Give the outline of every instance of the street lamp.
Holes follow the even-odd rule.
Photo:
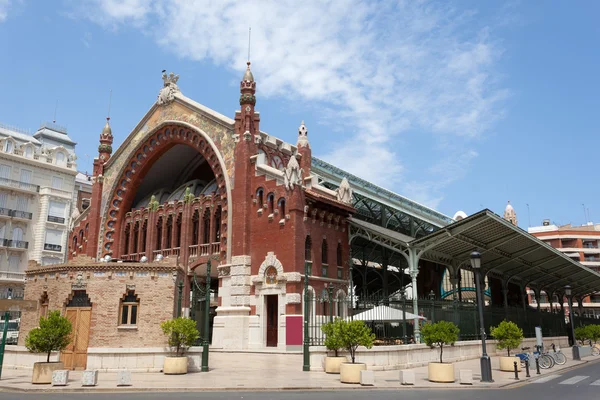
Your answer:
[[[478,251],[471,252],[471,265],[475,275],[476,292],[480,323],[480,334],[482,342],[482,355],[480,359],[481,377],[481,382],[493,382],[490,357],[487,355],[486,348],[486,337],[483,314],[483,292],[480,278],[481,260],[481,255]]]
[[[402,302],[403,318],[403,344],[408,344],[407,330],[406,317],[406,290],[405,286],[402,290],[401,297]]]
[[[580,356],[579,351],[575,337],[574,321],[574,317],[572,303],[572,293],[570,285],[565,285],[565,293],[567,297],[569,310],[569,317],[571,328],[571,333],[573,341],[572,352],[573,356],[573,360],[581,360]]]
[[[431,322],[434,323],[435,323],[435,314],[434,316],[435,310],[435,294],[433,290],[430,290],[428,297],[431,303]]]

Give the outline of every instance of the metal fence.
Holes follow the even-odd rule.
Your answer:
[[[353,298],[335,298],[331,299],[327,296],[315,297],[309,292],[308,296],[309,312],[308,324],[310,345],[323,345],[325,337],[321,330],[323,324],[338,318],[363,320],[376,335],[375,345],[386,345],[414,343],[414,317],[412,300],[375,296],[357,296]],[[541,326],[544,337],[568,335],[564,317],[562,313],[539,312],[529,307],[502,307],[486,306],[484,310],[484,323],[486,332],[489,337],[491,327],[496,326],[504,320],[515,322],[523,331],[525,337],[535,337],[535,326]],[[479,317],[475,303],[440,300],[418,299],[418,314],[420,325],[441,320],[454,322],[460,329],[459,340],[480,340]],[[593,320],[593,323],[600,323],[600,320]]]

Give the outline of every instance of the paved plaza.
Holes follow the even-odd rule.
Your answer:
[[[3,373],[0,388],[9,391],[135,391],[190,391],[211,390],[215,391],[230,390],[250,391],[267,390],[312,390],[369,389],[358,385],[343,384],[339,382],[339,375],[327,374],[323,372],[302,372],[302,354],[234,353],[222,353],[212,352],[210,360],[211,371],[207,373],[196,372],[185,375],[165,375],[161,373],[133,373],[133,385],[129,387],[116,387],[116,372],[99,372],[98,386],[82,388],[81,383],[81,371],[70,371],[69,384],[65,387],[40,386],[31,384],[31,370],[5,369]],[[452,384],[444,384],[432,383],[427,380],[427,366],[415,368],[416,383],[413,388],[500,388],[526,381],[524,370],[520,375],[520,381],[516,381],[513,373],[499,371],[498,358],[493,356],[492,361],[494,383],[479,383],[479,359],[456,362],[455,367],[457,382]],[[599,357],[588,357],[581,361],[570,360],[570,349],[565,349],[569,361],[563,366],[556,366],[550,370],[541,370],[541,375],[537,375],[535,369],[531,371],[531,380],[541,379],[554,380],[559,372],[577,366],[592,362],[600,361]],[[402,388],[410,389],[399,384],[399,370],[375,371],[375,388],[382,389]],[[460,369],[469,369],[473,371],[474,382],[472,386],[459,385],[458,376]]]

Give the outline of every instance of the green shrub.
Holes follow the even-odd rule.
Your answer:
[[[330,322],[325,324],[320,327],[322,331],[326,336],[324,343],[327,349],[334,352],[336,358],[339,351],[343,346],[340,330],[341,320],[337,318],[334,322]]]
[[[453,345],[458,340],[459,328],[454,323],[447,321],[440,321],[434,324],[428,323],[423,326],[421,332],[422,338],[425,343],[432,348],[436,346],[440,347],[440,363],[443,363],[443,345]]]
[[[65,349],[71,341],[72,324],[67,318],[60,315],[60,311],[51,311],[46,318],[41,317],[39,323],[39,327],[32,329],[25,339],[25,345],[28,350],[33,353],[47,353],[47,362],[50,362],[50,356],[52,351],[61,351]]]
[[[513,322],[509,322],[504,320],[496,327],[491,327],[491,336],[493,337],[498,341],[497,346],[498,349],[507,349],[508,356],[510,357],[510,350],[518,348],[521,343],[523,339],[523,331]]]
[[[199,332],[196,327],[196,322],[190,318],[181,317],[170,320],[161,322],[161,328],[163,332],[168,338],[168,345],[175,351],[177,356],[183,356],[186,350],[195,343],[199,336]]]
[[[357,320],[349,321],[341,320],[336,321],[339,330],[340,342],[343,348],[349,351],[351,357],[352,363],[355,363],[355,359],[356,351],[359,346],[363,346],[369,349],[372,348],[375,337],[370,328],[362,321]]]
[[[595,343],[600,340],[600,325],[589,325],[588,330],[589,339],[590,339]]]
[[[588,330],[589,325],[585,326],[576,327],[575,330],[575,338],[576,340],[581,342],[582,345],[585,345],[585,342],[590,339],[589,328]]]

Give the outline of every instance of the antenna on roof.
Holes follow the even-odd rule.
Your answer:
[[[526,204],[528,211],[528,227],[531,227],[530,212],[530,207],[528,203],[526,203]]]
[[[587,214],[586,210],[585,205],[584,203],[580,204],[582,205],[584,213],[584,217],[585,221],[584,225],[587,224],[588,221]]]
[[[249,27],[248,44],[248,56],[247,61],[250,61],[250,53],[251,37],[251,27]]]
[[[110,118],[110,112],[112,97],[112,89],[110,89],[109,100],[108,107],[107,120],[111,119]]]
[[[56,102],[54,114],[53,123],[56,123],[56,117],[58,104],[58,100],[57,98]]]

